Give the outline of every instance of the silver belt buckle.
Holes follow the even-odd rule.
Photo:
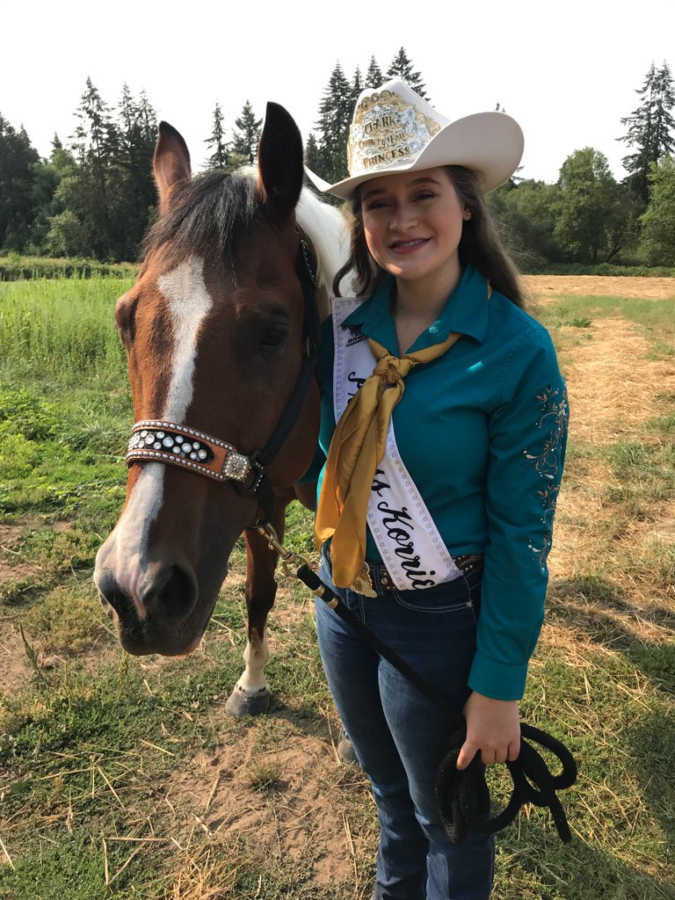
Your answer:
[[[357,576],[349,587],[350,590],[369,598],[373,598],[378,597],[372,582],[369,568],[366,562],[364,562],[361,571]]]

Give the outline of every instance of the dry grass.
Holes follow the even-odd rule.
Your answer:
[[[646,299],[652,300],[667,299],[675,299],[675,279],[664,277],[585,276],[524,275],[522,279],[528,294],[544,301],[560,296],[597,296]]]
[[[661,392],[675,391],[675,360],[651,360],[646,358],[651,346],[637,326],[619,317],[594,320],[587,332],[590,338],[574,347],[566,373],[570,386],[571,434],[574,442],[585,442],[595,446],[615,443],[641,434],[645,422],[659,414],[660,406],[657,397]],[[576,336],[578,329],[562,329],[569,337]]]

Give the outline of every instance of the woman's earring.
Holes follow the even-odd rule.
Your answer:
[[[465,210],[463,216],[464,220],[467,220],[471,219],[472,215],[470,210]]]

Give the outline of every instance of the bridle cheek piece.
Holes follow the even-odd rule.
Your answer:
[[[269,519],[274,509],[275,501],[272,485],[265,470],[275,458],[292,429],[299,415],[317,366],[320,331],[320,321],[315,292],[318,282],[316,272],[316,258],[301,234],[296,260],[295,271],[302,288],[304,303],[303,341],[304,355],[297,381],[283,413],[265,447],[247,456],[239,452],[231,444],[181,424],[157,420],[143,420],[134,424],[126,455],[127,464],[152,461],[177,466],[220,482],[233,481],[240,492],[255,499],[262,510],[265,519]]]

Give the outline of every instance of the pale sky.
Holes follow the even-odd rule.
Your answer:
[[[79,0],[37,1],[29,5],[5,4],[0,21],[0,113],[16,127],[23,124],[40,154],[48,155],[55,130],[65,143],[76,127],[74,114],[89,75],[108,104],[116,105],[125,80],[134,95],[145,89],[157,113],[180,131],[189,145],[195,171],[203,166],[215,102],[222,104],[226,125],[232,125],[247,98],[260,118],[269,99],[284,105],[295,118],[306,140],[317,116],[318,106],[337,60],[350,80],[358,64],[364,73],[373,53],[384,72],[401,45],[422,73],[433,105],[451,119],[501,106],[520,123],[526,136],[522,176],[555,182],[561,164],[572,151],[590,145],[605,154],[616,177],[621,179],[625,145],[615,139],[625,132],[619,118],[629,115],[639,102],[636,94],[652,62],[668,62],[675,75],[675,1],[648,0],[628,6],[606,0],[567,0],[563,3],[472,1],[463,3],[397,2],[382,3],[346,0],[322,3],[299,0],[169,3],[122,0],[107,4]]]

